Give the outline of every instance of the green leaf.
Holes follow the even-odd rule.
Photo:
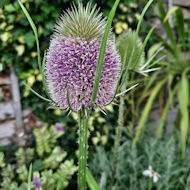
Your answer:
[[[176,27],[178,35],[180,40],[183,45],[184,48],[185,46],[185,35],[184,20],[184,16],[183,12],[181,8],[178,8],[175,13],[176,19],[176,23],[177,27]]]
[[[19,4],[23,11],[25,15],[28,20],[33,31],[36,39],[36,43],[38,56],[38,64],[40,72],[41,72],[41,61],[40,50],[38,36],[37,29],[33,21],[28,12],[20,0],[18,0]]]
[[[6,5],[10,3],[10,0],[1,0],[0,3],[0,8],[1,8]]]
[[[141,103],[143,99],[145,94],[149,89],[151,86],[155,81],[156,80],[159,73],[159,71],[156,72],[154,72],[154,74],[150,77],[149,78],[147,84],[146,83],[145,88],[142,93],[139,99],[138,98],[137,106],[138,108]]]
[[[24,40],[29,48],[33,48],[34,47],[35,39],[34,35],[33,35],[32,31],[28,31],[30,32],[25,33],[24,38]]]
[[[137,127],[137,132],[136,130],[135,136],[133,142],[133,147],[135,147],[141,132],[147,119],[149,115],[149,113],[151,109],[153,102],[157,95],[159,91],[162,87],[166,81],[167,78],[164,79],[157,84],[152,91],[152,92],[148,100],[142,113],[142,115],[140,119],[139,123]]]
[[[182,158],[184,158],[185,154],[186,145],[186,141],[189,127],[189,114],[188,110],[189,98],[189,82],[187,76],[183,72],[182,78],[180,82],[180,85],[178,91],[178,97],[180,110],[181,116],[180,126],[181,128],[181,138],[182,154]]]
[[[102,38],[102,40],[99,53],[98,62],[96,67],[96,71],[94,83],[93,88],[92,99],[91,97],[90,107],[93,108],[94,103],[95,103],[98,90],[100,78],[101,77],[101,73],[104,61],[105,54],[106,50],[108,36],[110,31],[112,21],[116,11],[116,9],[118,5],[120,0],[116,0],[110,12],[107,22],[104,34]]]
[[[173,97],[175,95],[179,85],[179,84],[178,82],[175,86],[174,90],[171,92],[170,97],[166,104],[166,106],[165,106],[159,122],[158,129],[157,127],[156,134],[157,138],[160,138],[162,136],[163,128],[167,114],[170,107],[172,103]]]
[[[140,16],[140,17],[137,27],[136,32],[136,36],[138,36],[141,24],[144,16],[149,7],[152,3],[154,0],[149,0],[147,4],[145,6]]]
[[[101,190],[99,186],[93,177],[91,173],[87,167],[86,172],[86,178],[88,185],[90,189],[91,190]]]
[[[10,13],[16,11],[16,8],[11,4],[7,4],[9,5],[5,5],[5,10]]]
[[[163,27],[164,27],[165,30],[169,39],[170,39],[171,46],[172,50],[173,48],[174,54],[178,62],[180,62],[180,52],[177,46],[173,32],[171,27],[168,21],[169,20],[165,20],[167,14],[166,13],[164,6],[162,2],[162,0],[159,0],[158,3],[159,13],[159,17]]]
[[[32,164],[30,164],[29,172],[28,179],[28,190],[31,190],[31,185],[32,171]]]
[[[155,26],[153,26],[149,31],[144,41],[138,56],[134,65],[135,68],[138,63],[143,53],[149,39],[151,35],[155,28]]]
[[[165,17],[163,21],[164,22],[168,21],[168,19],[170,15],[175,13],[177,11],[178,7],[174,6],[175,7],[170,8]]]

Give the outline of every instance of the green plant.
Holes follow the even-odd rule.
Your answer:
[[[132,148],[132,139],[127,132],[124,134],[128,136],[123,136],[122,142],[123,142],[119,149],[120,155],[119,153],[118,160],[117,173],[114,186],[113,187],[114,190],[138,190],[136,189],[151,190],[155,189],[162,190],[162,189],[169,190],[181,190],[183,189],[188,190],[190,181],[190,177],[189,173],[190,169],[189,164],[188,165],[190,159],[189,154],[189,141],[187,142],[187,146],[188,152],[182,163],[180,149],[178,141],[181,136],[177,130],[176,134],[168,138],[167,134],[163,137],[162,141],[150,136],[153,135],[149,133],[150,137],[147,140],[147,134],[144,133],[141,135],[140,142],[137,142],[136,149]],[[100,186],[102,190],[106,190],[108,188],[111,177],[111,173],[112,151],[106,150],[102,147],[96,145],[96,150],[93,154],[89,163],[90,168],[96,180]],[[143,175],[143,171],[147,169],[151,165],[155,171],[159,173],[161,177],[159,179],[157,183],[154,183],[152,179],[148,177]],[[146,133],[153,126],[147,125],[146,128]],[[98,165],[95,163],[99,163]]]
[[[39,185],[41,189],[45,190],[51,187],[52,190],[65,189],[68,185],[72,175],[76,172],[77,168],[74,164],[73,159],[66,159],[67,152],[62,149],[57,143],[57,139],[63,135],[63,131],[57,131],[54,125],[48,127],[45,123],[42,128],[37,128],[33,130],[34,135],[36,143],[36,147],[30,148],[31,147],[25,148],[20,148],[16,151],[12,157],[14,161],[9,164],[3,161],[3,157],[6,158],[3,152],[0,152],[1,158],[1,167],[2,173],[1,171],[0,179],[2,182],[0,186],[0,190],[26,190],[28,186],[28,190],[32,190],[36,189]],[[46,148],[48,149],[44,149],[39,142],[42,142],[43,138],[48,136],[52,138],[46,138]],[[29,163],[33,163],[33,167],[30,166],[29,173],[28,170]],[[28,184],[26,183],[28,179]],[[38,135],[36,136],[36,132]],[[45,151],[48,150],[48,152]]]
[[[164,125],[168,110],[172,107],[173,98],[177,95],[179,107],[178,117],[177,118],[179,125],[181,129],[181,141],[182,157],[184,157],[185,153],[186,142],[189,125],[189,116],[188,112],[189,100],[189,82],[190,64],[190,60],[185,55],[190,52],[188,36],[187,30],[185,23],[182,9],[176,7],[170,9],[167,14],[161,0],[158,0],[158,16],[167,35],[168,41],[165,40],[159,36],[160,42],[157,46],[163,46],[162,53],[165,58],[165,61],[160,61],[158,58],[157,66],[161,68],[160,72],[164,73],[164,75],[158,78],[159,71],[152,76],[147,86],[144,90],[141,97],[138,102],[138,106],[142,102],[143,98],[147,96],[147,92],[152,92],[146,104],[139,122],[135,136],[133,145],[135,145],[138,139],[142,129],[147,119],[153,103],[157,95],[162,96],[164,90],[164,86],[168,84],[168,99],[164,101],[166,103],[165,107],[161,101],[162,114],[160,120],[156,133],[156,134],[159,139],[162,135]],[[171,26],[168,21],[168,17],[174,12],[174,24],[177,31],[177,39],[175,36]],[[151,88],[153,85],[154,84],[154,88]]]

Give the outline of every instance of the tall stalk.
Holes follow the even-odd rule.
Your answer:
[[[114,183],[114,182],[116,171],[118,156],[119,147],[120,145],[120,141],[122,133],[122,130],[124,123],[123,124],[124,119],[123,121],[124,117],[123,119],[124,111],[124,100],[125,94],[121,95],[123,96],[120,96],[119,114],[118,121],[118,125],[116,129],[116,137],[114,145],[114,154],[112,168],[112,172],[111,179],[108,190],[111,190]],[[121,89],[121,91],[125,89],[126,85],[124,84]]]
[[[78,173],[78,184],[79,190],[86,190],[86,176],[87,158],[88,140],[88,119],[86,115],[85,116],[85,111],[83,108],[79,113],[79,156],[78,161],[79,166]]]

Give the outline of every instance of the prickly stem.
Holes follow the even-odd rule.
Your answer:
[[[79,153],[78,162],[79,166],[78,173],[78,186],[79,190],[86,190],[86,176],[87,158],[88,140],[88,117],[86,117],[84,108],[79,113]]]

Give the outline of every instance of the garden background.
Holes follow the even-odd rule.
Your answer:
[[[135,73],[130,74],[133,80],[127,82],[129,87],[137,83],[140,85],[125,95],[125,104],[124,125],[119,152],[118,162],[114,186],[115,190],[155,189],[190,190],[190,144],[188,136],[188,129],[184,129],[182,125],[190,127],[189,122],[184,125],[184,115],[189,115],[190,39],[190,0],[162,0],[166,11],[171,10],[163,19],[160,2],[155,0],[145,16],[140,32],[140,36],[143,43],[150,28],[155,24],[156,28],[151,36],[145,51],[145,59],[151,58],[159,48],[164,47],[153,59],[158,60],[161,56],[165,56],[163,60],[157,62],[154,66],[160,69],[145,76]],[[77,162],[78,146],[77,141],[78,137],[77,114],[72,112],[68,117],[65,111],[48,109],[47,103],[42,100],[30,91],[29,86],[43,96],[42,77],[38,70],[35,38],[29,24],[16,0],[0,0],[0,6],[0,190],[27,190],[27,180],[29,164],[33,162],[33,189],[53,190],[58,189],[77,189]],[[88,166],[103,190],[108,188],[111,175],[111,170],[113,158],[113,148],[118,115],[118,106],[106,106],[107,116],[97,111],[94,116],[89,119],[89,145]],[[22,0],[37,26],[41,50],[47,50],[54,25],[60,14],[71,5],[71,1],[65,0]],[[147,0],[121,0],[113,22],[113,31],[117,39],[120,35],[130,29],[135,30],[143,8]],[[100,8],[104,16],[108,16],[109,12],[113,5],[114,0],[91,1]],[[142,174],[150,166],[161,175],[157,183]],[[179,48],[183,56],[179,61],[175,56],[175,45]],[[185,81],[180,90],[174,89],[178,81]],[[136,139],[136,147],[131,146]],[[136,135],[139,130],[140,136]],[[184,92],[182,96],[179,91]],[[168,25],[173,34],[168,29]],[[87,0],[82,2],[86,4]]]

